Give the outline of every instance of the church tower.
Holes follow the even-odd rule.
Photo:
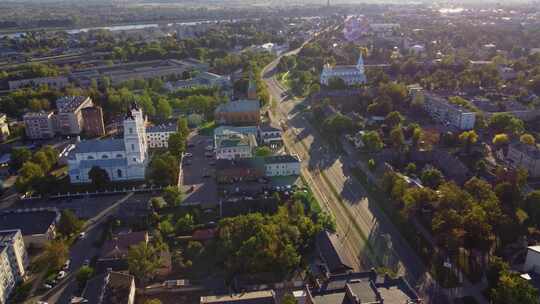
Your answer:
[[[128,168],[130,172],[132,167],[134,171],[139,171],[135,169],[142,165],[143,171],[142,173],[144,178],[144,169],[148,157],[147,150],[148,152],[147,144],[145,122],[142,111],[137,104],[133,103],[129,108],[123,123],[124,127],[124,142]],[[133,173],[140,174],[140,173],[133,172]]]

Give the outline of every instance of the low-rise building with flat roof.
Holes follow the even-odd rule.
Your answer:
[[[232,134],[224,135],[220,137],[216,138],[216,145],[215,147],[216,159],[230,159],[249,158],[253,157],[253,151],[257,146],[257,142],[255,137],[252,133],[247,135],[238,133]]]
[[[86,135],[94,137],[99,137],[105,135],[105,129],[103,117],[103,109],[99,106],[95,106],[91,107],[88,107],[81,110],[83,118],[84,124],[83,130]]]
[[[265,164],[265,174],[267,177],[280,176],[285,176],[300,175],[301,171],[301,162],[298,156],[294,155],[286,154],[288,155],[281,155],[269,156],[264,158]]]
[[[205,296],[200,298],[200,304],[225,304],[229,303],[242,304],[276,304],[276,296],[274,290],[265,290],[259,291],[246,292],[235,294],[219,295]]]
[[[20,230],[26,247],[34,246],[35,247],[43,247],[48,242],[54,239],[56,235],[56,228],[61,216],[60,212],[55,208],[37,208],[35,209],[22,209],[8,210],[0,213],[0,230],[9,230],[18,229]]]

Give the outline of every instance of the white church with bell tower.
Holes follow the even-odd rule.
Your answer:
[[[141,109],[134,102],[129,108],[124,119],[123,124],[124,129],[123,138],[86,140],[78,142],[75,147],[68,155],[69,176],[72,183],[87,183],[91,182],[89,174],[93,167],[97,167],[106,171],[111,181],[144,180],[145,176],[146,167],[148,163],[148,148],[146,132],[146,120]]]
[[[362,54],[360,54],[356,65],[340,65],[332,67],[328,64],[324,66],[320,76],[320,83],[327,86],[332,78],[339,78],[343,80],[346,85],[350,85],[363,84],[367,82]]]

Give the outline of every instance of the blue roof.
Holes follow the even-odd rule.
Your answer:
[[[91,168],[95,166],[103,168],[118,167],[123,167],[127,166],[127,160],[124,158],[116,158],[112,159],[107,159],[85,160],[81,160],[79,168]]]
[[[74,149],[72,153],[81,153],[102,152],[125,151],[124,139],[96,139],[94,140],[90,140],[82,141],[76,144],[76,148]]]

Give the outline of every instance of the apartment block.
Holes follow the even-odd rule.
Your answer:
[[[177,130],[176,124],[165,124],[161,125],[151,126],[146,128],[146,134],[148,146],[150,148],[168,148],[168,142],[170,135],[176,132]]]
[[[85,96],[66,96],[60,98],[56,101],[56,105],[58,110],[57,117],[57,125],[59,133],[66,135],[74,135],[79,134],[83,131],[84,123],[82,109],[93,106],[92,98]]]
[[[28,266],[28,256],[23,238],[22,233],[20,229],[13,229],[9,230],[0,230],[0,246],[5,246],[7,249],[8,256],[12,269],[14,279],[18,282],[24,279],[26,274],[26,269]]]
[[[432,118],[444,125],[454,127],[460,130],[469,130],[473,129],[476,121],[476,113],[458,105],[450,103],[446,98],[434,94],[424,93],[424,108]]]
[[[53,112],[29,112],[31,113],[26,113],[23,117],[25,127],[25,131],[28,138],[33,139],[42,139],[51,138],[55,136],[54,116]]]
[[[4,245],[0,245],[0,304],[6,304],[8,299],[16,284],[16,281],[13,275],[12,268],[9,257],[8,247]]]

